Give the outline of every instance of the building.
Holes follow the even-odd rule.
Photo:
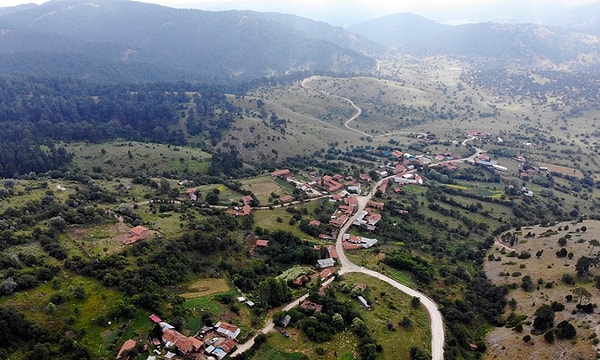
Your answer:
[[[216,331],[220,334],[229,338],[234,339],[240,334],[240,328],[231,324],[224,322],[218,322],[215,326]]]
[[[371,310],[371,307],[366,300],[362,295],[359,295],[358,298],[359,301],[363,307],[367,310]]]
[[[321,269],[323,269],[329,267],[333,267],[335,264],[335,260],[332,258],[324,258],[326,259],[321,259],[317,260],[317,267]]]
[[[150,234],[148,229],[142,226],[137,226],[131,229],[130,229],[128,238],[122,241],[123,245],[128,245],[133,244],[140,240],[147,238]]]
[[[300,306],[302,309],[311,310],[315,312],[321,312],[322,310],[323,305],[312,302],[308,300],[304,300],[300,305]]]
[[[117,360],[121,360],[121,359],[125,360],[129,359],[129,357],[128,352],[134,349],[136,345],[135,341],[131,339],[127,339],[123,344],[117,356],[116,357]]]
[[[284,179],[290,176],[291,176],[291,174],[290,170],[286,169],[280,169],[282,170],[277,170],[271,173],[272,178],[273,177],[284,178]]]
[[[266,240],[257,239],[256,242],[256,246],[259,247],[267,247],[269,242],[270,241]]]

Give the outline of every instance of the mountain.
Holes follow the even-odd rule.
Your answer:
[[[232,11],[214,12],[185,9],[175,9],[162,6],[122,0],[106,0],[98,3],[69,0],[54,0],[38,6],[25,8],[0,17],[0,67],[3,72],[27,72],[64,75],[114,81],[212,80],[245,79],[285,74],[296,71],[312,71],[346,73],[360,72],[373,68],[375,61],[357,50],[369,48],[368,41],[344,33],[341,29],[320,23],[320,36],[287,24],[275,14],[266,15],[249,11]],[[348,40],[352,36],[356,39],[353,44]]]
[[[348,30],[371,40],[390,47],[400,49],[409,44],[417,42],[431,37],[437,34],[448,30],[451,26],[441,24],[417,15],[406,13],[400,13],[374,19],[356,24],[348,28]]]
[[[475,62],[514,63],[530,66],[542,64],[551,65],[566,64],[574,68],[600,67],[600,36],[555,26],[547,26],[531,24],[516,24],[482,23],[453,26],[440,24],[412,14],[397,14],[376,19],[350,27],[349,30],[369,39],[394,48],[399,52],[417,55],[445,55],[461,57]]]

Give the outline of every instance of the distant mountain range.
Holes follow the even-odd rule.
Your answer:
[[[382,47],[356,35],[326,24],[293,16],[245,11],[214,12],[176,9],[149,4],[119,0],[105,0],[96,3],[71,0],[56,0],[37,6],[25,6],[0,9],[0,68],[2,72],[28,72],[117,81],[150,81],[183,80],[216,81],[226,79],[245,79],[284,74],[296,71],[312,71],[346,73],[364,72],[374,67],[376,61],[368,55],[381,51]]]
[[[598,67],[600,63],[600,36],[573,29],[530,24],[509,24],[487,23],[469,24],[453,26],[441,24],[416,15],[403,13],[379,18],[349,27],[348,30],[364,37],[392,48],[401,53],[408,53],[416,55],[445,55],[458,57],[478,63],[491,61],[502,64],[515,63],[530,66],[536,66],[543,63],[552,65],[567,64],[574,68]]]
[[[535,65],[540,63],[576,66],[599,66],[600,38],[592,33],[577,32],[572,29],[595,28],[591,17],[584,23],[572,21],[571,29],[528,24],[508,24],[486,23],[453,26],[441,24],[412,14],[396,14],[361,23],[345,29],[293,15],[247,11],[206,11],[174,8],[123,0],[104,0],[100,2],[86,2],[78,0],[54,0],[41,5],[30,4],[13,7],[0,8],[0,73],[15,72],[76,77],[102,81],[127,82],[165,81],[231,81],[309,72],[346,74],[367,73],[375,68],[377,58],[387,51],[424,55],[446,55],[460,57],[474,62],[489,61]]]

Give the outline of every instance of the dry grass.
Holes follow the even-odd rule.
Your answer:
[[[188,286],[189,292],[181,294],[181,296],[187,299],[199,298],[205,296],[220,293],[226,292],[230,290],[229,284],[227,282],[224,278],[210,278],[208,279],[198,279]]]
[[[488,348],[487,359],[530,359],[534,358],[543,359],[559,358],[570,359],[594,357],[595,351],[589,338],[600,321],[600,314],[571,314],[576,307],[577,301],[566,302],[565,296],[571,294],[574,288],[583,287],[593,294],[598,294],[591,279],[600,273],[600,269],[592,268],[588,277],[577,280],[576,285],[567,285],[560,282],[564,273],[575,276],[575,263],[582,256],[591,256],[589,252],[597,253],[600,249],[592,249],[587,241],[598,238],[600,234],[600,221],[586,221],[577,224],[563,223],[547,228],[540,227],[524,228],[514,248],[517,253],[525,251],[532,253],[531,259],[520,259],[506,256],[510,249],[502,250],[503,246],[497,243],[488,253],[501,258],[501,261],[485,261],[485,270],[488,278],[496,284],[522,283],[522,276],[529,275],[537,288],[530,293],[519,288],[510,292],[507,299],[514,298],[517,302],[516,314],[528,316],[526,321],[533,321],[535,310],[542,305],[556,301],[565,305],[565,310],[555,313],[555,325],[563,320],[568,320],[576,327],[578,335],[574,341],[557,340],[554,344],[547,344],[541,336],[533,336],[532,344],[527,344],[522,340],[523,336],[530,334],[532,327],[524,324],[524,331],[520,333],[508,328],[497,328],[488,335]],[[566,249],[574,254],[573,258],[557,258],[556,253],[560,248],[557,241],[568,234],[572,236],[567,243]],[[575,231],[582,226],[588,227],[586,232]],[[529,231],[536,236],[525,239],[524,237]],[[536,258],[536,252],[543,249],[543,256]],[[550,281],[555,285],[550,289],[544,286]],[[549,230],[555,231],[550,236],[542,235]],[[538,279],[542,279],[543,283],[538,286]],[[569,225],[569,230],[564,230],[565,225]],[[564,229],[558,232],[559,225]],[[507,276],[500,273],[511,274]],[[590,302],[595,302],[593,297]]]
[[[282,196],[288,193],[274,181],[270,175],[263,176],[249,179],[240,180],[244,189],[251,191],[256,197],[259,201],[261,205],[267,205],[269,202],[270,194],[275,193]]]
[[[581,170],[575,169],[569,167],[558,165],[540,162],[538,165],[543,167],[547,167],[550,172],[554,172],[559,173],[563,175],[574,176],[580,179],[584,179],[584,175]]]

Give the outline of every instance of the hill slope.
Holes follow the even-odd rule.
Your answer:
[[[546,66],[567,65],[572,68],[600,67],[600,37],[593,34],[534,24],[512,24],[482,23],[453,26],[444,25],[410,14],[396,14],[355,25],[349,29],[367,38],[395,48],[400,52],[418,55],[447,55],[465,58],[478,62],[487,62],[533,66],[542,64]]]
[[[292,71],[357,72],[367,70],[375,64],[373,59],[345,46],[341,35],[329,37],[325,40],[268,18],[259,13],[244,11],[213,12],[177,9],[142,3],[118,0],[110,0],[99,3],[59,0],[18,11],[0,17],[0,52],[2,56],[0,66],[4,72],[29,72],[107,79],[101,64],[107,64],[114,73],[112,80],[123,80],[121,74],[128,74],[131,69],[137,69],[133,75],[124,75],[126,82],[135,79],[146,81],[159,80],[212,80],[280,75]],[[339,29],[323,24],[332,34],[339,33]]]

